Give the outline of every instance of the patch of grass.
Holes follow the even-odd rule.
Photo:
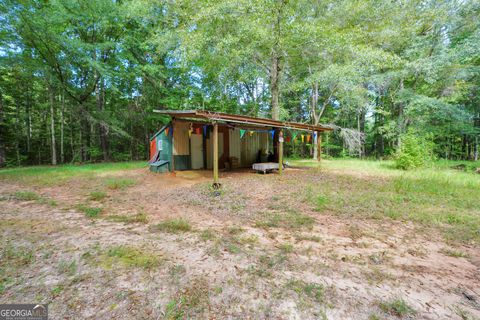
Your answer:
[[[314,218],[304,214],[299,213],[295,211],[290,211],[283,214],[274,213],[274,214],[269,213],[264,215],[263,219],[259,220],[255,222],[255,227],[266,229],[271,228],[299,229],[303,228],[310,229],[312,228],[315,221]]]
[[[402,299],[396,299],[391,301],[385,302],[380,302],[379,305],[380,309],[384,312],[391,315],[399,317],[404,317],[408,315],[413,315],[417,312]]]
[[[204,241],[212,240],[216,237],[214,232],[210,229],[203,229],[199,234],[200,239],[202,239]]]
[[[288,243],[284,243],[280,245],[279,248],[282,253],[287,254],[292,253],[294,250],[294,246],[292,244]]]
[[[237,235],[245,231],[244,229],[238,226],[233,226],[228,228],[228,233],[231,235]]]
[[[186,287],[176,293],[168,303],[166,306],[164,319],[175,319],[173,320],[203,318],[202,315],[209,307],[210,303],[208,282],[204,279],[195,279]]]
[[[175,233],[188,232],[192,230],[192,227],[188,221],[184,219],[180,218],[179,219],[175,219],[167,220],[152,227],[153,230],[161,231],[171,233]]]
[[[115,190],[122,189],[120,190],[125,189],[136,184],[136,181],[132,179],[122,178],[110,178],[105,181],[106,186],[110,189]]]
[[[119,222],[127,224],[134,223],[141,223],[145,224],[148,223],[148,218],[146,214],[142,212],[134,215],[110,215],[105,217],[105,219],[116,222]]]
[[[314,235],[309,235],[299,234],[294,236],[297,241],[307,241],[316,242],[320,242],[323,240],[319,237]]]
[[[177,286],[181,279],[185,276],[186,272],[186,268],[182,265],[181,264],[178,264],[171,266],[168,271],[169,277],[169,282]]]
[[[162,261],[162,258],[151,252],[147,252],[139,248],[121,245],[111,247],[104,251],[100,252],[97,256],[97,263],[106,269],[110,269],[113,267],[118,265],[129,268],[140,268],[148,270],[160,265]],[[91,258],[92,258],[92,255],[87,255]]]
[[[444,248],[440,250],[441,253],[451,257],[460,258],[469,258],[469,255],[466,253],[458,250],[452,249]]]
[[[64,289],[64,287],[60,285],[55,287],[51,290],[51,294],[55,297],[60,295],[60,294]]]
[[[248,245],[252,246],[258,243],[258,236],[254,235],[246,235],[238,238],[237,242],[243,245]]]
[[[96,201],[100,201],[106,198],[108,194],[102,191],[94,191],[90,193],[89,198],[91,200]]]
[[[262,278],[267,277],[272,277],[274,271],[279,270],[285,265],[288,259],[288,258],[284,253],[272,254],[274,255],[267,254],[261,255],[258,259],[257,263],[248,267],[247,271],[250,275],[260,277]]]
[[[45,204],[50,206],[52,207],[56,207],[58,205],[56,201],[52,199],[43,197],[39,199],[38,198],[37,203],[41,204]]]
[[[377,285],[382,283],[388,280],[394,280],[394,277],[389,273],[384,272],[376,266],[374,266],[367,268],[369,269],[363,272],[367,280],[370,285]]]
[[[114,172],[142,168],[146,166],[145,161],[133,161],[129,162],[103,163],[94,164],[74,165],[42,166],[36,166],[2,169],[0,172],[0,180],[5,181],[12,181],[32,185],[46,186],[61,185],[76,178],[88,178],[97,176],[97,174],[104,174],[107,172]]]
[[[75,275],[77,270],[77,264],[76,260],[69,261],[61,260],[58,266],[58,271],[63,274],[67,274],[71,276]]]
[[[36,192],[30,191],[16,191],[13,196],[17,200],[24,201],[28,201],[39,200],[40,198],[40,197]]]
[[[91,218],[95,218],[99,217],[103,210],[102,208],[98,207],[93,207],[87,206],[83,204],[81,204],[77,206],[78,210],[79,210],[84,213],[87,217]]]
[[[15,279],[19,270],[33,263],[35,259],[34,255],[33,250],[25,247],[19,246],[15,246],[9,243],[0,243],[0,294],[6,291],[9,286],[15,283]]]
[[[9,266],[15,267],[19,267],[31,264],[34,260],[34,255],[32,250],[24,247],[16,247],[10,244],[2,248],[1,255],[0,263],[5,263]]]
[[[315,283],[308,283],[302,280],[293,279],[286,282],[286,288],[295,292],[302,297],[306,297],[310,299],[316,303],[325,303],[324,298],[325,290],[323,285]]]

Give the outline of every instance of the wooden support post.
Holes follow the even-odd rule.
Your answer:
[[[279,146],[278,151],[279,157],[279,164],[278,171],[279,169],[279,174],[282,174],[283,170],[283,132],[281,129],[279,132]]]
[[[218,124],[215,122],[213,126],[213,171],[214,187],[218,187],[219,186],[218,179],[219,181],[218,173],[219,175],[218,154]]]
[[[175,166],[174,157],[175,151],[174,140],[175,118],[172,118],[171,124],[172,124],[171,132],[172,136],[171,141],[172,148],[171,159],[171,172],[174,173],[175,173]]]
[[[320,162],[321,160],[321,145],[322,139],[321,132],[317,132],[317,161]]]

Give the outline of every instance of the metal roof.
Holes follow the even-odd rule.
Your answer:
[[[241,115],[236,115],[211,111],[197,110],[153,110],[154,112],[168,115],[174,118],[195,118],[204,119],[212,121],[220,121],[230,123],[237,123],[241,124],[262,126],[293,129],[311,131],[331,131],[334,129],[328,126],[314,125],[301,123],[281,121],[270,119],[253,117]]]

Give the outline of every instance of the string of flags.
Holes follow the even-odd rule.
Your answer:
[[[296,141],[299,135],[302,143],[312,143],[312,134],[299,134],[298,132],[292,131],[287,130],[284,134],[284,138],[287,143]],[[191,122],[188,131],[189,138],[193,134],[202,134],[202,132],[204,136],[207,136],[208,129],[209,125],[194,126]],[[239,129],[240,134],[240,138],[243,139],[243,138],[247,132],[250,137],[252,137],[254,133],[268,132],[273,140],[275,136],[275,130],[253,130]],[[173,136],[173,128],[174,127],[170,126],[165,128],[164,132],[166,136],[171,135]],[[313,136],[314,142],[317,138],[317,132],[313,132]]]

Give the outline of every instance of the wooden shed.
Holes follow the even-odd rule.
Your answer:
[[[218,179],[218,169],[227,168],[232,169],[244,167],[252,167],[252,164],[262,162],[281,162],[282,155],[283,129],[289,129],[309,131],[313,136],[318,137],[316,142],[320,147],[321,139],[320,132],[333,130],[328,127],[299,123],[278,121],[269,119],[197,110],[174,111],[170,110],[154,110],[154,112],[168,115],[172,118],[171,122],[159,130],[150,140],[150,170],[156,172],[172,172],[176,170],[213,169],[214,173],[214,179]]]

